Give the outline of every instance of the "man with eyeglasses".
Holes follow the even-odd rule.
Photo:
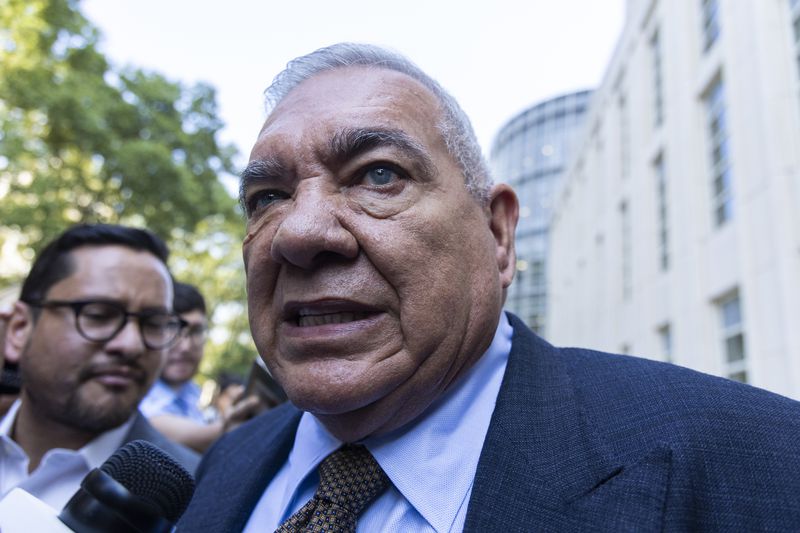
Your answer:
[[[202,295],[194,285],[175,281],[174,286],[174,310],[183,322],[179,340],[169,348],[160,377],[140,405],[141,411],[156,428],[173,441],[183,444],[199,452],[203,452],[221,435],[256,414],[260,406],[257,398],[253,396],[240,400],[216,420],[207,421],[198,406],[201,389],[192,381],[202,360],[208,327],[206,304]]]
[[[19,300],[12,308],[5,340],[6,358],[19,364],[23,384],[20,397],[0,423],[0,497],[18,486],[58,510],[77,489],[84,475],[101,464],[118,448],[130,440],[143,439],[158,445],[193,471],[199,457],[188,448],[172,443],[152,427],[136,408],[160,371],[166,350],[177,341],[184,323],[172,310],[173,290],[171,277],[166,264],[168,251],[164,243],[149,231],[113,225],[80,225],[67,230],[42,250],[23,284]]]
[[[177,342],[171,346],[167,353],[160,377],[141,403],[140,408],[144,415],[151,419],[160,415],[175,415],[204,425],[205,419],[198,405],[201,389],[191,380],[197,372],[203,356],[207,328],[206,305],[203,297],[195,286],[175,281],[174,286],[174,310],[185,323]]]

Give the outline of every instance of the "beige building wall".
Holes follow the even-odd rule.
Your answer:
[[[665,360],[709,373],[732,377],[800,400],[800,88],[798,68],[800,25],[800,0],[629,0],[627,23],[604,79],[591,104],[586,133],[571,164],[552,220],[549,271],[550,312],[544,337],[558,345],[583,346]],[[715,26],[719,29],[715,39],[708,38]]]

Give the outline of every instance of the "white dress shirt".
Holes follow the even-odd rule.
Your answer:
[[[512,328],[503,312],[491,346],[479,361],[444,395],[435,401],[422,416],[408,426],[382,437],[366,439],[363,443],[370,451],[391,480],[392,486],[365,510],[357,522],[357,532],[462,532],[478,461],[505,370],[511,347]],[[323,459],[342,445],[310,413],[304,413],[299,424],[294,445],[286,462],[270,483],[257,504],[245,528],[244,533],[271,531],[300,508],[313,496],[319,481],[316,467]]]
[[[127,422],[116,428],[102,434],[77,451],[60,448],[53,448],[46,452],[37,468],[32,473],[28,474],[29,458],[22,448],[10,437],[21,402],[17,400],[0,423],[0,498],[15,488],[21,488],[45,503],[56,511],[60,511],[78,489],[82,480],[92,469],[100,467],[121,445],[134,420],[133,415]]]

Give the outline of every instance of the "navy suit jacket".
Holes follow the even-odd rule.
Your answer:
[[[135,440],[144,440],[150,442],[169,454],[186,469],[189,473],[195,473],[200,461],[200,455],[187,447],[170,440],[152,426],[140,411],[137,411],[134,421],[130,429],[123,439],[123,445]]]
[[[481,532],[578,531],[711,531],[800,530],[800,403],[755,388],[663,363],[579,349],[552,347],[529,330],[517,317],[509,316],[514,330],[511,354],[476,472],[464,530]],[[197,492],[178,526],[178,531],[241,532],[267,485],[287,459],[302,412],[288,404],[259,417],[219,440],[199,466]]]

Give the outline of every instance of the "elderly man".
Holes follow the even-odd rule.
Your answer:
[[[241,196],[248,221],[244,249],[251,330],[260,353],[292,402],[250,422],[219,440],[200,467],[199,486],[179,531],[428,531],[715,530],[790,529],[800,527],[800,404],[766,392],[661,363],[576,349],[556,349],[537,337],[516,318],[502,312],[505,290],[512,281],[515,261],[513,239],[519,204],[508,185],[492,185],[467,117],[437,83],[401,56],[372,46],[339,44],[293,60],[267,91],[269,112],[242,177]]]
[[[92,469],[100,466],[118,447],[138,438],[151,441],[193,470],[200,458],[194,453],[165,439],[138,413],[137,406],[157,376],[162,364],[165,350],[177,339],[182,323],[172,311],[172,280],[166,265],[168,250],[160,239],[148,231],[112,225],[86,225],[70,228],[42,250],[23,284],[19,301],[14,304],[6,332],[5,347],[7,360],[18,362],[23,382],[20,397],[0,424],[0,496],[18,486],[59,510],[77,490],[83,477]]]

